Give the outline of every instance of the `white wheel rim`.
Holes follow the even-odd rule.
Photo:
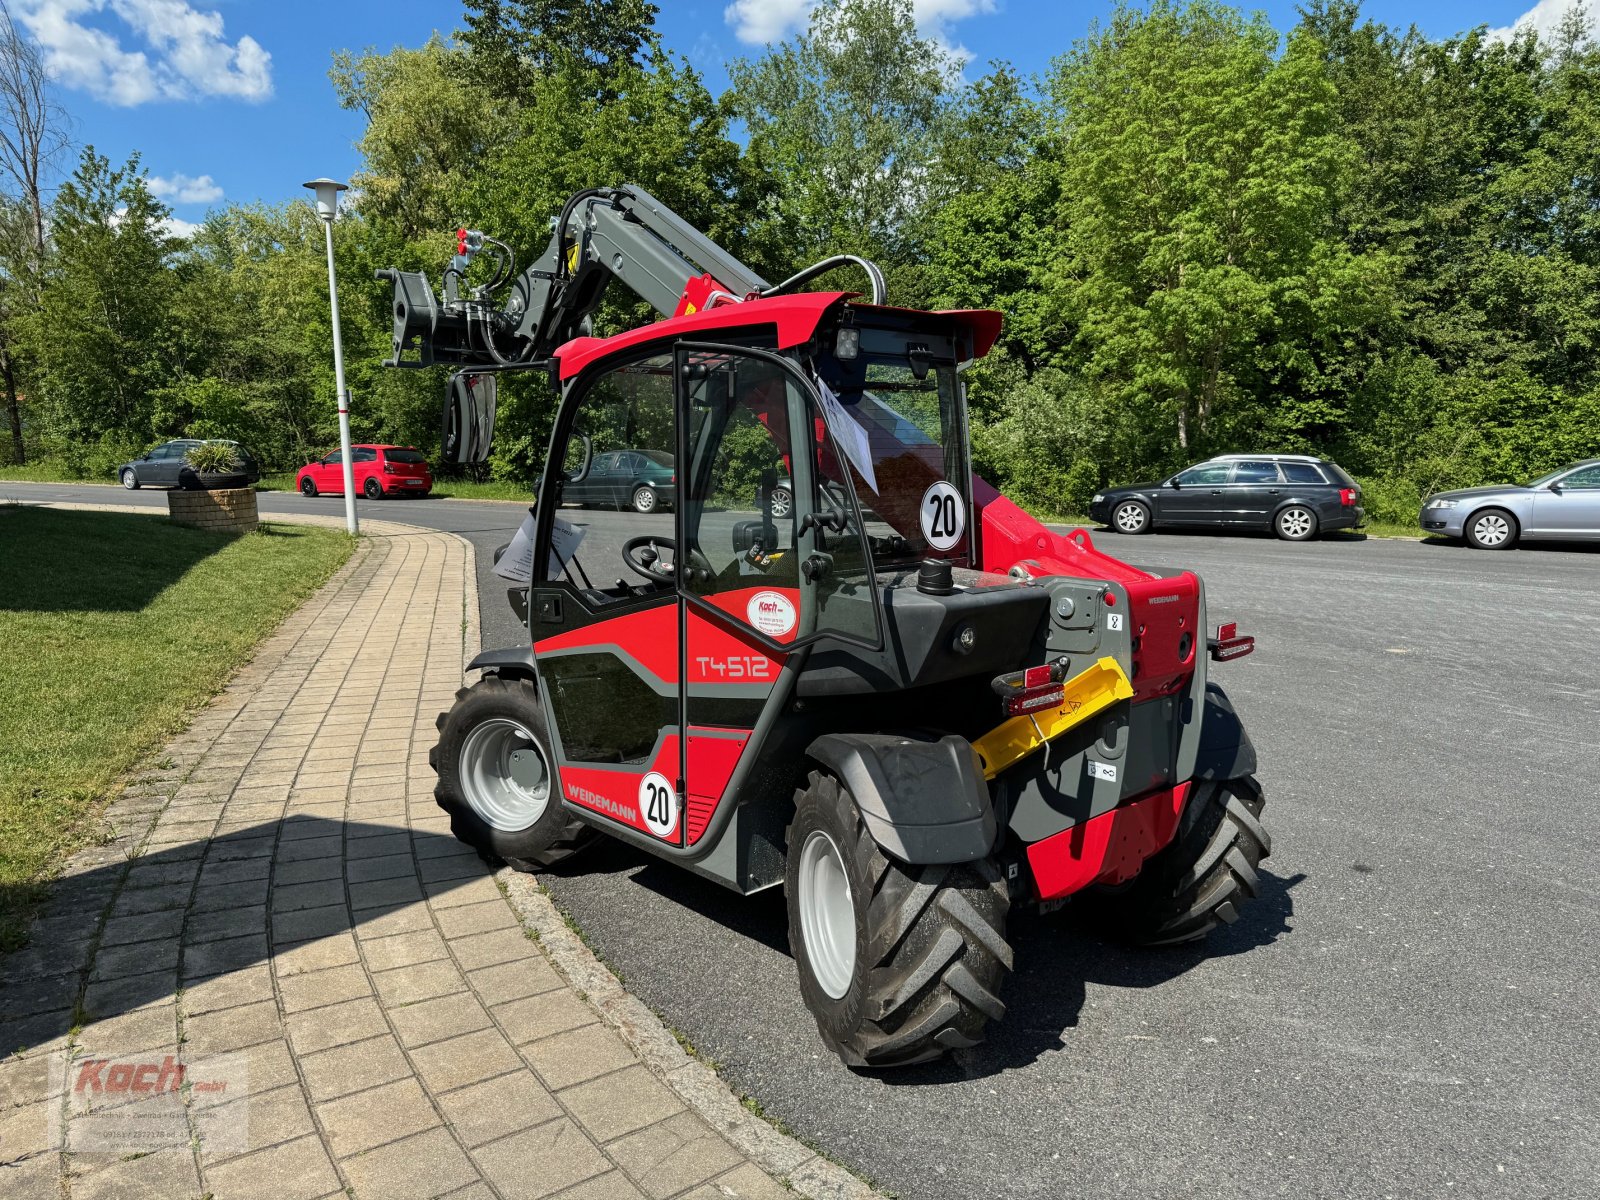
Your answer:
[[[1280,518],[1281,526],[1287,536],[1294,538],[1300,538],[1308,535],[1311,529],[1312,521],[1311,515],[1304,509],[1290,509]]]
[[[637,511],[644,513],[652,511],[656,503],[655,494],[648,489],[641,488],[635,493],[634,504]]]
[[[518,832],[531,826],[543,813],[549,801],[550,775],[547,763],[537,742],[522,723],[506,718],[490,718],[471,729],[462,746],[458,770],[463,792],[473,811],[495,830]]]
[[[781,490],[772,492],[770,507],[771,515],[775,517],[785,517],[789,514],[791,506],[791,498],[788,492]]]
[[[1474,525],[1474,534],[1479,542],[1487,546],[1496,546],[1502,544],[1510,534],[1509,526],[1505,519],[1496,514],[1487,514],[1476,521]]]
[[[129,490],[133,489],[135,481],[135,474],[130,470],[124,471],[122,479],[124,487]]]
[[[1142,527],[1144,520],[1143,510],[1136,505],[1129,504],[1118,508],[1116,515],[1116,523],[1118,528],[1126,532],[1135,532]]]
[[[840,854],[830,837],[819,829],[808,836],[802,848],[799,872],[799,909],[806,954],[813,975],[825,994],[836,1000],[845,997],[854,974],[856,955],[856,930],[852,893]]]

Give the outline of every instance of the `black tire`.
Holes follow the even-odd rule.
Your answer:
[[[312,477],[308,475],[302,478],[299,485],[299,490],[304,497],[311,498],[317,496],[318,492],[317,486]]]
[[[1270,853],[1271,841],[1260,820],[1265,795],[1252,775],[1229,781],[1194,781],[1195,792],[1186,806],[1174,842],[1150,860],[1138,876],[1125,886],[1091,890],[1074,903],[1088,912],[1094,924],[1122,940],[1145,945],[1168,945],[1200,940],[1218,925],[1237,921],[1241,905],[1260,893],[1258,866]]]
[[[120,474],[120,481],[123,487],[128,490],[138,490],[140,486],[136,472],[131,468],[124,468]]]
[[[1119,533],[1134,535],[1148,533],[1151,528],[1151,510],[1145,503],[1135,500],[1120,501],[1113,507],[1109,524],[1111,529]]]
[[[649,486],[641,485],[632,492],[631,504],[634,511],[641,514],[648,514],[654,512],[658,506],[659,500],[654,490]]]
[[[384,489],[380,481],[373,477],[369,477],[363,486],[363,493],[368,499],[375,500],[383,499]]]
[[[790,946],[798,968],[801,992],[825,1043],[849,1066],[876,1069],[916,1064],[983,1041],[988,1021],[1001,1019],[1006,1008],[997,995],[1012,964],[1012,952],[1004,936],[1010,897],[999,870],[989,859],[961,865],[912,866],[886,857],[868,832],[849,793],[832,777],[812,771],[805,789],[797,793],[797,809],[789,831],[785,888],[788,905]],[[819,980],[808,951],[801,913],[801,864],[804,846],[815,835],[826,835],[842,862],[854,916],[854,964],[842,996],[831,996]]]
[[[429,761],[439,778],[434,791],[436,802],[450,817],[452,834],[492,863],[502,861],[522,872],[551,866],[569,857],[597,836],[596,830],[569,815],[561,806],[558,788],[553,788],[542,813],[525,828],[510,830],[496,828],[478,813],[469,799],[461,777],[463,749],[472,730],[490,719],[511,720],[526,728],[548,768],[554,761],[541,702],[533,681],[486,675],[469,688],[459,690],[451,710],[438,716],[439,742],[430,750]]]
[[[1310,540],[1316,536],[1319,524],[1316,513],[1306,505],[1291,504],[1278,512],[1274,517],[1273,530],[1280,539],[1297,542]]]
[[[793,512],[793,494],[786,488],[776,488],[769,495],[769,511],[771,516],[776,519],[785,519]]]
[[[1520,530],[1517,520],[1509,511],[1499,508],[1486,508],[1473,513],[1464,525],[1464,533],[1467,544],[1480,550],[1509,550],[1515,546],[1519,538]]]

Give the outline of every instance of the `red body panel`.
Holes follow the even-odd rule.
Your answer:
[[[655,771],[669,780],[677,780],[679,773],[679,738],[674,732],[662,738],[654,759],[646,765],[566,765],[559,770],[564,798],[653,837],[657,836],[648,827],[640,810],[639,793],[641,782],[647,773]],[[663,839],[676,845],[678,831],[675,826],[670,837]]]
[[[704,833],[716,809],[723,798],[729,782],[749,739],[748,732],[733,737],[722,731],[716,731],[721,736],[710,736],[710,732],[691,725],[688,746],[687,816],[687,838],[689,846],[696,844]]]
[[[1027,855],[1041,901],[1062,898],[1095,883],[1116,884],[1126,882],[1139,873],[1147,859],[1167,846],[1173,839],[1191,785],[1187,781],[1174,788],[1155,792],[1026,847]]]
[[[375,461],[352,463],[354,489],[359,493],[363,492],[368,479],[376,475],[386,493],[425,493],[431,490],[433,479],[426,463],[391,463],[384,452],[393,449],[413,449],[385,444],[354,444],[352,450],[372,450],[377,452]],[[297,489],[305,478],[309,477],[320,493],[341,494],[343,490],[342,463],[324,464],[319,462],[306,465],[299,470],[296,479]]]

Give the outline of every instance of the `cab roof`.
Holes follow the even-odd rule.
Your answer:
[[[606,338],[584,337],[571,340],[555,351],[561,380],[571,379],[599,360],[623,350],[666,339],[751,327],[776,327],[776,349],[782,350],[808,342],[829,311],[858,294],[845,292],[807,292],[721,305],[685,316],[668,318]],[[1001,329],[1002,315],[994,310],[943,310],[924,314],[954,319],[971,333],[975,357],[982,357],[991,349]],[[856,311],[919,312],[923,311],[857,304]]]

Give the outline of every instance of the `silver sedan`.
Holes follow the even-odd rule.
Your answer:
[[[1427,497],[1420,514],[1421,527],[1429,534],[1462,539],[1475,548],[1500,550],[1512,548],[1519,540],[1600,540],[1600,458],[1576,463],[1525,484],[1474,488],[1440,493]]]

